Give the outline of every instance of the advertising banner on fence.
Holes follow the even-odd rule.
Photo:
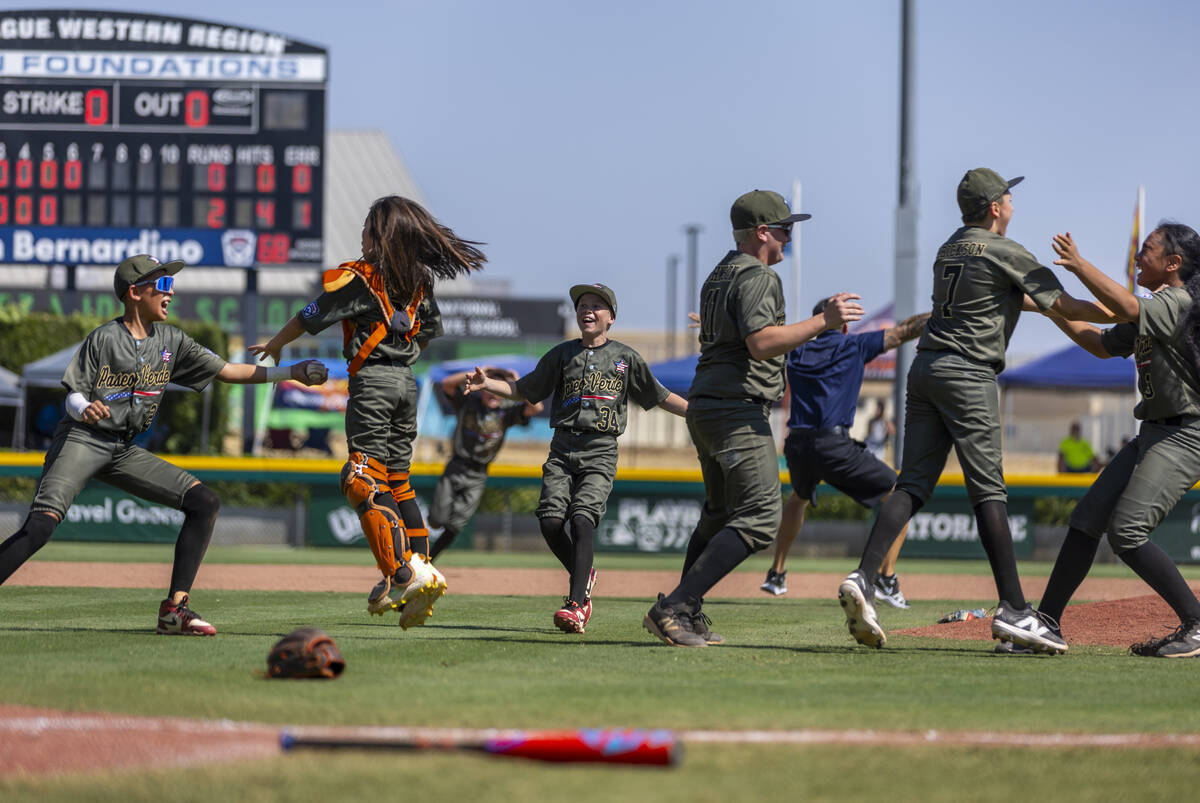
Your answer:
[[[985,554],[979,536],[973,508],[967,498],[940,497],[935,496],[911,519],[906,540],[902,549],[902,557],[929,557],[984,558]],[[1034,520],[1033,501],[1029,499],[1009,499],[1008,519],[1016,557],[1023,560],[1032,557],[1034,544],[1033,531]]]
[[[54,537],[61,540],[175,543],[185,515],[181,511],[147,502],[102,484],[90,483],[79,495],[69,509],[63,522],[55,529]]]

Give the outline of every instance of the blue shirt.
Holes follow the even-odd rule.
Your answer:
[[[840,426],[849,428],[853,423],[866,364],[884,351],[884,330],[848,336],[837,330],[829,330],[790,352],[786,364],[786,373],[790,391],[790,428],[829,428]]]

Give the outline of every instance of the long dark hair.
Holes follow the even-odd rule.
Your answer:
[[[1191,349],[1193,362],[1200,375],[1200,235],[1190,227],[1173,221],[1164,221],[1159,224],[1151,235],[1159,234],[1164,256],[1178,255],[1181,259],[1181,264],[1178,272],[1192,301],[1183,323],[1187,342]]]
[[[395,195],[381,198],[373,203],[364,222],[364,245],[362,259],[382,271],[390,296],[405,305],[419,290],[427,294],[432,288],[435,279],[449,279],[480,269],[487,260],[483,252],[476,247],[482,243],[461,239],[449,228],[440,223],[417,202]]]

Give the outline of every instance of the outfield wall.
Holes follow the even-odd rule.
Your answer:
[[[363,540],[356,516],[337,489],[337,478],[343,463],[337,460],[292,460],[269,458],[173,457],[169,459],[203,480],[308,484],[311,498],[289,511],[222,510],[215,540],[220,543],[285,543],[316,546],[352,546]],[[698,470],[624,469],[618,473],[605,515],[597,529],[596,550],[628,552],[683,552],[703,503],[703,486]],[[60,540],[174,542],[183,514],[150,504],[93,481],[83,491],[54,536]],[[904,551],[905,557],[983,557],[961,475],[944,475],[929,503],[913,518]],[[1034,502],[1042,496],[1081,498],[1095,475],[1012,475],[1008,477],[1010,525],[1018,558],[1052,558],[1062,528],[1034,527]],[[480,514],[460,537],[463,547],[472,543],[488,549],[542,548],[535,520],[528,512]],[[1200,562],[1200,491],[1193,489],[1155,532],[1155,540],[1178,562]],[[807,525],[798,550],[823,544],[844,545],[846,554],[856,554],[867,534],[870,522],[813,520]],[[505,491],[540,487],[540,467],[497,465],[492,468],[488,486]],[[38,453],[0,454],[0,475],[39,476],[43,455]],[[426,509],[441,470],[440,464],[414,464],[411,480],[422,508]],[[4,505],[0,518],[18,521],[25,511],[21,505]],[[822,484],[821,497],[834,493]],[[787,474],[780,478],[787,492]]]

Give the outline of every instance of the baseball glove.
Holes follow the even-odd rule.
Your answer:
[[[315,628],[302,628],[293,631],[274,644],[267,657],[268,670],[266,675],[270,678],[337,678],[345,668],[345,660],[332,639],[324,632]]]

